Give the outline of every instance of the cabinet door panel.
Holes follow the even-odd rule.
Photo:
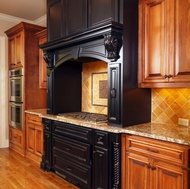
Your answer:
[[[34,140],[35,142],[35,130],[34,125],[28,124],[27,127],[27,151],[29,151],[33,153],[34,153],[35,147]]]
[[[16,63],[18,66],[22,66],[22,60],[23,50],[24,50],[22,46],[22,42],[23,36],[22,38],[22,33],[18,33],[15,38],[16,46],[15,44],[16,52]]]
[[[120,106],[121,94],[120,89],[121,91],[120,80],[121,79],[120,72],[120,64],[111,64],[113,65],[109,65],[109,78],[108,95],[109,93],[108,99],[109,97],[108,104],[108,120],[111,124],[112,123],[116,124],[115,123],[119,124],[120,122]]]
[[[190,31],[189,33],[190,27],[190,2],[189,0],[185,0],[181,1],[182,0],[177,0],[173,2],[175,3],[175,7],[175,20],[174,18],[175,26],[175,39],[176,37],[175,44],[175,58],[174,77],[171,79],[174,81],[189,81],[190,77]]]
[[[90,9],[89,14],[90,12],[89,20],[90,24],[88,25],[92,26],[97,24],[101,22],[109,19],[113,19],[114,21],[114,0],[103,0],[105,1],[99,0],[90,0],[89,3],[90,1],[89,5]]]
[[[139,4],[139,9],[140,15],[139,13],[140,31],[139,29],[140,40],[139,51],[141,55],[139,58],[139,61],[143,69],[142,72],[143,73],[142,78],[142,82],[163,82],[168,79],[164,79],[164,75],[167,75],[167,62],[168,56],[167,58],[166,53],[168,50],[167,42],[166,40],[167,30],[166,26],[167,26],[168,19],[166,13],[166,9],[167,5],[166,0],[162,0],[158,1],[154,0],[151,0],[147,1],[141,1],[140,6]]]
[[[156,171],[155,175],[155,179],[153,183],[154,187],[154,188],[159,189],[185,189],[187,188],[187,184],[185,179],[184,181],[185,176],[187,179],[187,171],[183,170],[180,167],[174,166],[160,162],[156,163],[155,164],[155,168],[154,172]]]
[[[125,178],[127,182],[127,189],[152,189],[149,187],[150,185],[149,181],[151,180],[150,175],[150,171],[148,158],[134,154],[130,153],[131,154],[126,154],[126,168],[125,166],[126,172],[126,178]]]
[[[36,125],[35,130],[35,154],[41,157],[43,153],[43,132],[42,127],[37,127]]]
[[[73,34],[71,33],[77,32],[83,29],[86,29],[87,27],[87,0],[67,0],[66,7],[66,35]]]
[[[63,17],[63,10],[62,6],[63,0],[55,0],[48,3],[48,13],[47,17],[48,31],[48,41],[53,40],[60,37],[65,36],[63,28],[64,23],[65,19]]]
[[[107,149],[103,149],[101,148],[95,147],[94,156],[94,188],[100,188],[105,189],[109,188],[108,183],[108,151]]]

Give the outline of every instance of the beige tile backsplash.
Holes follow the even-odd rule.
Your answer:
[[[188,88],[180,88],[178,89],[152,89],[152,110],[151,121],[154,123],[159,123],[174,124],[178,124],[178,117],[183,118],[190,119],[190,89]]]
[[[178,118],[185,118],[190,120],[190,89],[188,88],[181,88],[177,89],[152,89],[152,105],[151,110],[152,108],[151,117],[151,122],[155,123],[178,124]],[[84,63],[83,65],[82,82],[82,111],[87,112],[105,114],[107,114],[107,106],[98,106],[93,104],[92,101],[92,74],[95,73],[103,73],[107,72],[107,63],[106,63],[102,61],[95,61],[97,62]]]
[[[106,63],[102,61],[95,61],[97,62],[83,63],[82,80],[82,110],[83,112],[87,112],[103,114],[107,114],[107,106],[105,106],[107,99],[102,99],[105,101],[102,101],[102,105],[105,105],[103,106],[102,107],[100,102],[99,105],[94,105],[92,102],[92,74],[96,73],[103,73],[107,72],[107,63]],[[101,74],[100,75],[100,77],[102,77]],[[98,74],[97,75],[98,77]]]

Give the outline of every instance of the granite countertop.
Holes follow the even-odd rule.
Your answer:
[[[62,118],[58,117],[55,115],[51,115],[46,113],[46,109],[39,109],[35,110],[27,110],[24,112],[28,113],[40,116],[40,117],[65,122],[82,126],[95,129],[116,133],[120,133],[133,134],[135,135],[147,137],[160,140],[172,142],[180,144],[190,145],[190,127],[176,125],[172,125],[151,123],[146,123],[122,128],[110,126],[109,127],[106,123],[100,124],[91,123],[87,122],[79,121],[75,119]]]

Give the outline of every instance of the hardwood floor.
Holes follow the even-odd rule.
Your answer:
[[[0,151],[0,189],[77,189],[77,187],[69,183],[62,178],[50,172],[45,172],[40,169],[38,164],[27,158],[25,158],[16,153],[8,148],[1,148]]]

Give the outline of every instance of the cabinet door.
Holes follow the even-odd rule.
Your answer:
[[[150,182],[152,178],[150,178],[151,174],[150,173],[150,166],[149,159],[145,157],[141,156],[132,153],[128,153],[126,154],[125,165],[125,170],[126,174],[124,179],[127,181],[125,181],[126,185],[125,188],[130,189],[153,189],[151,188],[150,187]]]
[[[34,139],[35,143],[35,151],[34,153],[40,157],[42,156],[43,152],[43,131],[42,126],[35,126],[35,141]]]
[[[63,15],[63,0],[48,0],[47,3],[47,16],[48,36],[48,41],[53,40],[54,40],[63,36],[65,36],[64,30],[63,26],[65,25]]]
[[[66,0],[65,17],[66,21],[65,19],[66,26],[65,24],[66,34],[67,35],[71,35],[69,34],[75,33],[87,28],[87,0]]]
[[[188,188],[187,179],[188,181],[187,175],[188,171],[176,166],[168,164],[161,162],[155,162],[153,166],[152,166],[154,177],[152,188],[159,189],[186,189]]]
[[[23,65],[23,49],[24,51],[23,46],[23,34],[24,33],[20,32],[14,36],[9,38],[9,68],[12,69],[18,67],[22,67]]]
[[[169,23],[169,15],[170,15],[168,2],[171,0],[140,0],[139,3],[139,68],[143,69],[139,69],[140,74],[139,75],[140,84],[142,82],[167,82],[169,78],[165,78],[165,75],[168,75],[168,58],[167,54],[170,53],[171,58],[175,53],[169,51],[170,40],[173,41],[173,35]],[[171,37],[168,39],[169,35]]]
[[[47,68],[46,68],[47,66],[45,61],[43,57],[43,52],[40,48],[39,51],[39,88],[46,89],[47,83]],[[47,40],[47,34],[46,29],[38,33],[37,32],[37,36],[39,37],[39,45],[40,45],[46,42]]]
[[[90,27],[101,23],[109,20],[113,20],[117,22],[119,22],[119,2],[114,0],[103,0],[105,1],[99,0],[89,0],[89,25]]]
[[[189,82],[190,80],[190,34],[189,30],[190,26],[190,15],[189,17],[190,11],[190,1],[188,0],[182,0],[184,1],[179,0],[175,0],[173,5],[175,13],[174,23],[175,29],[174,27],[175,35],[175,64],[173,68],[174,70],[174,77],[171,78],[171,81],[180,82],[184,82],[182,81]]]
[[[108,165],[108,149],[98,148],[100,147],[95,147],[94,154],[94,188],[96,189],[100,188],[103,189],[107,189],[109,188],[108,183],[108,173],[109,175],[108,168],[109,168]]]
[[[121,78],[120,73],[120,64],[110,64],[108,70],[109,68],[108,73],[109,77],[108,96],[108,119],[109,123],[118,124],[120,123],[121,111],[120,110],[120,102],[121,98],[120,96],[121,94],[120,89],[121,91],[120,82]]]
[[[29,123],[27,123],[27,151],[31,151],[29,152],[34,153],[35,151],[35,126],[33,124]]]

